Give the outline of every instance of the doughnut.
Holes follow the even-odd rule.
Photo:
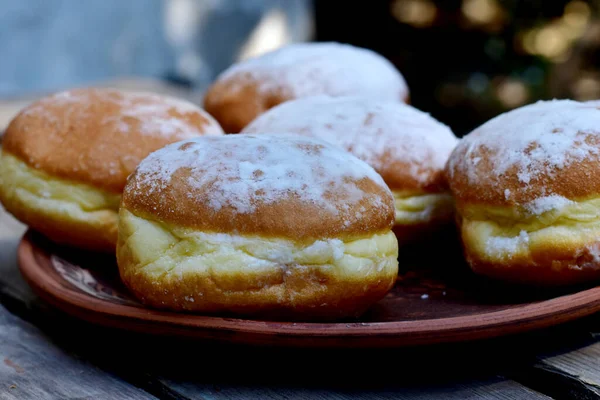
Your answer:
[[[333,96],[344,96],[355,95],[390,101],[409,102],[409,91],[404,78],[391,62],[371,50],[334,42],[322,42],[320,43],[296,43],[235,64],[221,73],[207,91],[204,97],[204,108],[213,115],[227,133],[237,133],[260,114],[276,105],[292,99],[322,94]]]
[[[593,105],[569,100],[550,100],[537,102],[502,114],[488,121],[464,137],[449,158],[447,172],[450,187],[456,201],[457,217],[466,258],[474,272],[497,280],[526,285],[553,286],[579,284],[600,278],[600,110]]]
[[[122,281],[141,302],[151,307],[180,311],[261,316],[291,319],[333,319],[358,316],[387,293],[395,282],[398,273],[397,242],[391,230],[394,218],[393,196],[380,176],[369,166],[355,157],[325,142],[286,133],[270,135],[227,135],[220,137],[200,137],[171,144],[145,158],[130,177],[124,190],[120,211],[117,260]]]
[[[27,225],[61,245],[102,252],[114,252],[116,248],[119,204],[127,177],[145,156],[169,143],[201,135],[223,135],[222,130],[213,118],[194,105],[178,99],[140,92],[123,92],[112,89],[79,88],[49,95],[27,106],[11,121],[4,134],[0,159],[0,201],[6,210]]]
[[[448,158],[458,141],[450,129],[427,114],[407,104],[353,96],[333,97],[320,95],[290,101],[277,106],[266,112],[250,123],[242,132],[256,134],[275,132],[291,132],[324,140],[348,151],[374,168],[382,177],[391,190],[395,200],[395,218],[394,229],[400,245],[412,243],[428,238],[447,227],[453,227],[453,201],[444,174],[444,168]]]

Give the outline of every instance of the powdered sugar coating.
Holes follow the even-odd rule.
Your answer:
[[[51,123],[61,123],[52,112],[48,112],[48,105],[55,107],[77,107],[77,114],[80,119],[87,114],[97,114],[100,108],[109,104],[115,109],[104,114],[101,124],[113,127],[115,132],[126,135],[134,131],[139,134],[157,137],[176,137],[184,138],[197,136],[198,124],[193,122],[189,116],[199,116],[206,121],[203,135],[218,135],[223,133],[217,122],[209,114],[204,112],[195,105],[183,99],[146,92],[128,92],[105,88],[87,88],[58,92],[41,99],[23,111],[24,115],[35,115],[44,116]]]
[[[529,244],[529,234],[525,231],[521,231],[518,236],[509,237],[493,236],[488,237],[486,241],[486,252],[494,257],[501,257],[507,254],[515,254],[521,249]]]
[[[357,185],[357,181],[367,179],[380,186],[390,198],[374,198],[371,206],[384,208],[391,203],[391,193],[379,175],[368,165],[349,154],[323,141],[286,134],[276,134],[268,136],[242,135],[215,137],[201,137],[172,144],[151,154],[138,166],[130,192],[148,195],[159,194],[168,189],[172,179],[179,172],[186,170],[187,196],[217,212],[224,208],[239,214],[253,213],[257,204],[272,204],[293,197],[303,203],[315,205],[332,214],[342,213],[362,202],[367,194]],[[344,202],[332,204],[332,194]]]
[[[537,198],[530,202],[525,204],[524,207],[527,211],[533,215],[540,215],[547,212],[559,210],[567,206],[575,204],[576,203],[562,196],[554,194],[555,195],[551,195]]]
[[[600,108],[600,99],[598,100],[590,100],[585,102],[585,104],[591,105],[596,107]]]
[[[506,200],[528,198],[528,204],[521,204],[531,212],[541,213],[568,205],[568,199],[561,193],[556,193],[553,185],[548,184],[538,187],[540,182],[552,182],[559,179],[563,188],[568,184],[573,187],[575,181],[561,173],[567,168],[600,158],[600,110],[590,104],[569,100],[551,100],[537,102],[502,114],[487,122],[463,138],[450,158],[448,165],[448,170],[451,181],[455,178],[463,179],[470,185],[487,185],[505,193]],[[497,186],[504,185],[507,181],[514,182],[509,190]],[[581,175],[586,170],[579,168]]]
[[[321,95],[289,101],[273,108],[260,116],[241,132],[246,133],[292,132],[325,140],[346,150],[366,162],[382,174],[392,163],[399,162],[407,164],[413,178],[423,185],[431,179],[431,175],[443,169],[458,140],[449,128],[429,115],[409,105],[396,102],[384,101],[353,96],[335,97]]]
[[[383,57],[371,50],[334,42],[323,42],[319,43],[300,43],[292,44],[257,57],[235,64],[221,74],[216,80],[221,81],[240,78],[240,85],[246,80],[258,82],[260,92],[275,92],[283,90],[291,98],[322,94],[337,96],[358,94],[393,101],[401,101],[407,99],[409,90],[403,77],[393,64]]]
[[[34,168],[42,170],[52,176],[90,185],[115,193],[122,191],[128,177],[134,170],[140,161],[150,153],[170,143],[202,135],[224,135],[221,127],[210,115],[197,106],[184,100],[150,93],[124,91],[108,88],[79,88],[46,96],[32,103],[21,111],[10,123],[3,138],[3,150],[9,152]]]

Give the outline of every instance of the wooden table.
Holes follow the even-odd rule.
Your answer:
[[[570,399],[600,399],[600,318],[596,316],[563,326],[522,336],[458,345],[388,351],[345,350],[288,350],[201,343],[164,339],[105,329],[74,320],[48,307],[35,296],[19,274],[16,261],[16,247],[25,227],[0,209],[0,399],[243,399],[351,399],[540,399],[547,398]],[[0,129],[26,100],[0,102]]]

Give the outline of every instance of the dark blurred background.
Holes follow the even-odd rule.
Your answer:
[[[452,126],[456,133],[461,135],[501,112],[539,99],[568,98],[583,100],[600,98],[600,38],[599,1],[545,0],[445,0],[441,1],[425,0],[360,1],[335,2],[316,0],[315,7],[317,40],[337,40],[371,48],[391,59],[404,74],[410,86],[413,105],[428,112]]]
[[[233,62],[257,55],[292,42],[305,41],[339,41],[373,49],[391,60],[405,76],[411,89],[412,104],[450,125],[458,135],[463,135],[479,124],[503,111],[541,99],[568,98],[583,100],[600,98],[600,0],[511,0],[374,0],[368,1],[288,0],[0,0],[0,96],[9,97],[54,90],[116,78],[131,77],[161,80],[201,94],[217,74]]]

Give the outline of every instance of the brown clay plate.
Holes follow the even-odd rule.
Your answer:
[[[417,271],[404,272],[393,290],[359,319],[329,323],[288,322],[252,320],[229,317],[174,313],[150,309],[133,299],[119,280],[114,258],[95,254],[75,252],[57,247],[39,235],[29,231],[21,242],[18,255],[22,274],[39,296],[61,310],[78,318],[95,324],[152,334],[181,336],[206,340],[211,339],[228,342],[287,346],[368,347],[396,347],[464,341],[496,337],[539,329],[573,320],[600,311],[600,287],[581,287],[555,292],[506,286],[485,280],[470,273],[459,259],[448,254],[442,249],[433,249],[428,252],[437,255],[436,268],[414,267]]]

